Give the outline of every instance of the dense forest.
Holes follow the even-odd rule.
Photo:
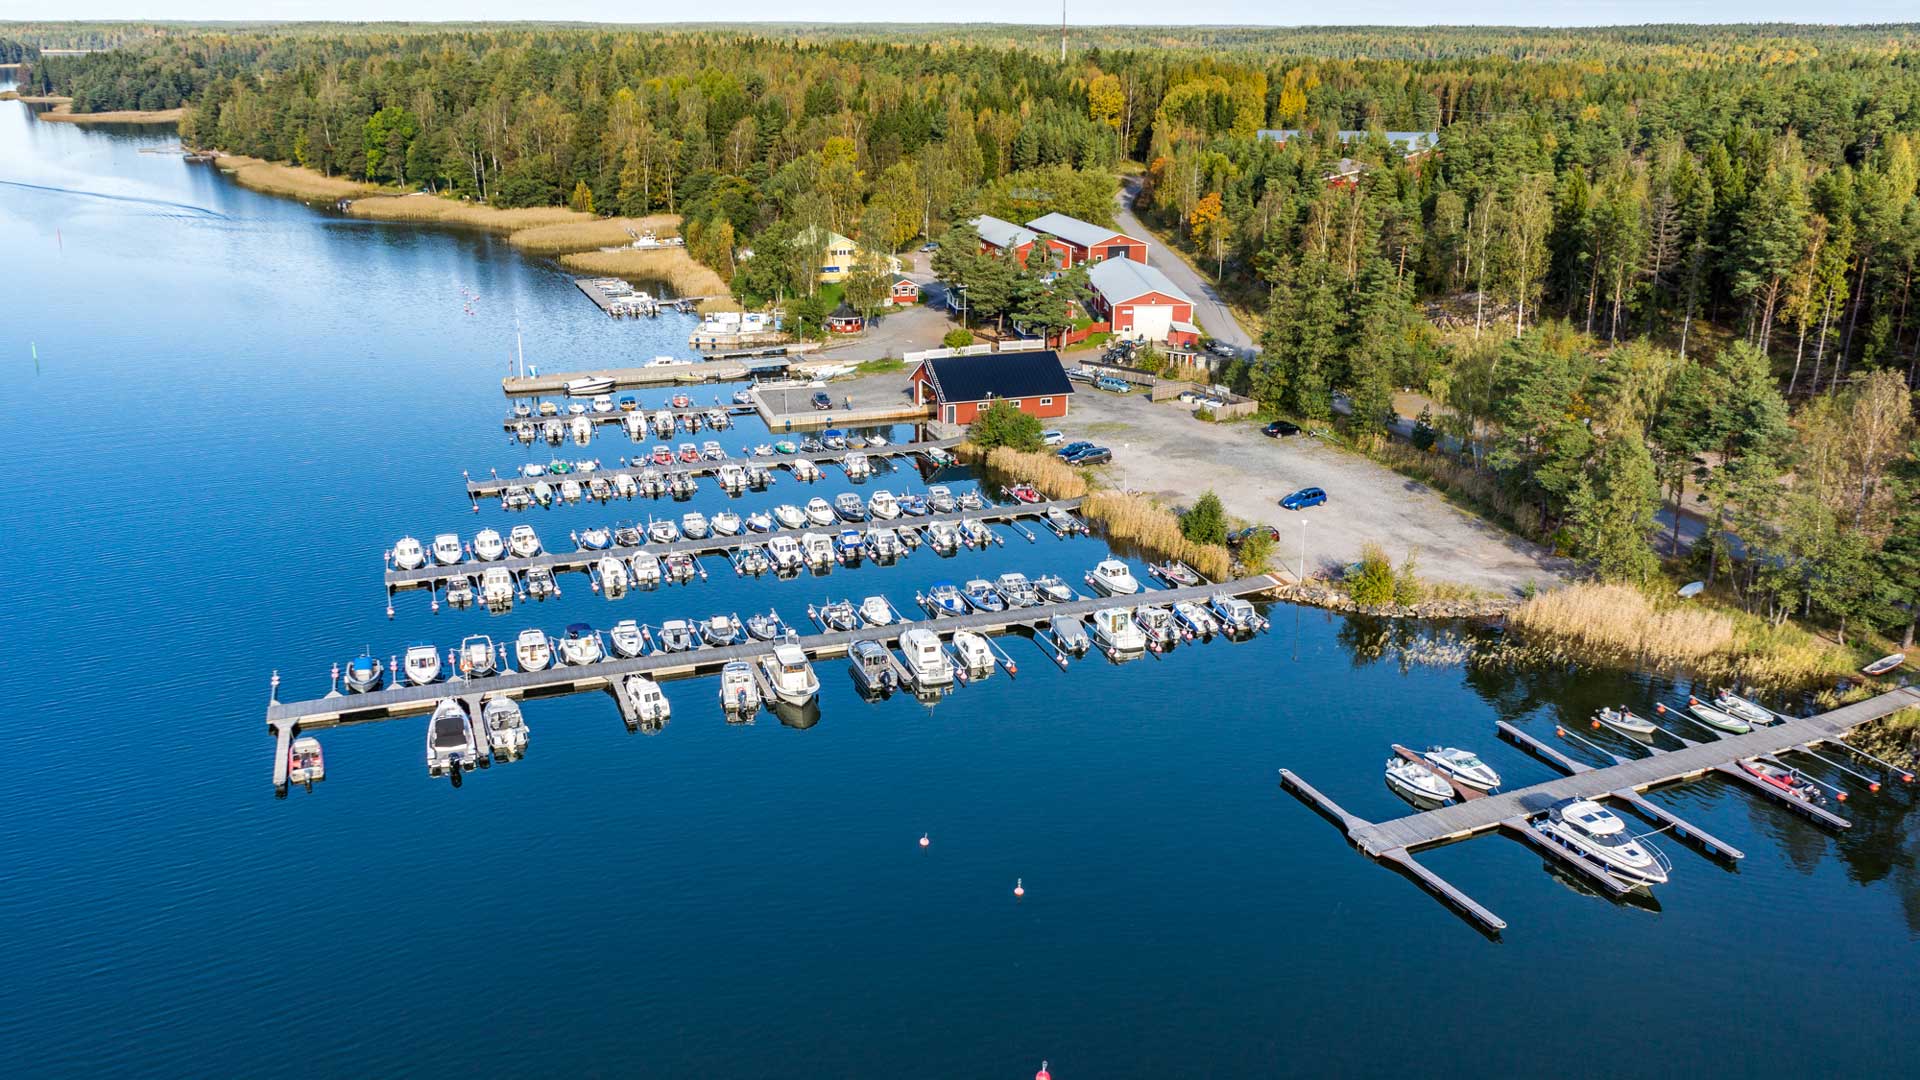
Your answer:
[[[38,57],[38,49],[32,45],[5,37],[0,37],[0,63],[15,64]]]
[[[116,50],[33,62],[27,84],[72,96],[79,111],[187,105],[184,141],[503,206],[570,205],[603,213],[684,215],[691,249],[753,300],[811,287],[794,239],[829,229],[890,252],[982,211],[1020,219],[1047,208],[1106,218],[1118,173],[1138,174],[1141,211],[1259,321],[1263,353],[1226,373],[1274,412],[1341,423],[1356,443],[1382,447],[1396,389],[1420,389],[1436,403],[1413,433],[1422,459],[1402,462],[1616,578],[1647,579],[1675,541],[1654,526],[1661,504],[1708,519],[1692,558],[1756,612],[1810,614],[1835,627],[1910,625],[1920,552],[1911,392],[1920,358],[1914,275],[1920,255],[1920,36],[1913,27],[1643,27],[1617,30],[1076,28],[1063,64],[1054,31],[1036,27],[779,27],[651,32],[551,27],[119,28]],[[1081,280],[1000,271],[949,247],[942,270],[981,281],[982,315],[1053,328]],[[1436,133],[1438,149],[1391,144],[1386,131]]]

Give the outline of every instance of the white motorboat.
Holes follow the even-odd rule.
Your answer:
[[[613,412],[615,408],[613,400],[609,394],[597,394],[592,398],[591,406],[592,412],[604,414]]]
[[[961,541],[960,533],[952,523],[945,521],[934,521],[928,525],[926,531],[929,545],[939,554],[948,555],[957,551]]]
[[[344,677],[349,692],[358,693],[366,693],[379,689],[383,681],[384,667],[380,661],[368,652],[350,661],[346,667]]]
[[[441,673],[441,659],[436,646],[429,644],[417,644],[408,647],[403,657],[403,676],[408,683],[417,686],[427,685],[436,681]]]
[[[775,646],[772,654],[761,658],[762,667],[777,698],[790,705],[806,705],[818,695],[820,684],[803,650],[795,645],[783,643]]]
[[[1171,610],[1165,607],[1143,605],[1135,609],[1135,620],[1152,646],[1163,647],[1172,645],[1179,639],[1180,633]]]
[[[670,703],[657,683],[643,675],[631,674],[622,679],[622,686],[634,712],[633,720],[639,725],[656,730],[670,719],[671,710]]]
[[[848,523],[865,521],[867,516],[866,504],[853,492],[844,492],[834,498],[833,505],[838,517]]]
[[[647,420],[645,414],[640,412],[633,412],[625,416],[622,421],[623,427],[632,441],[639,442],[645,438],[647,431]]]
[[[864,545],[869,555],[878,562],[890,562],[900,557],[904,548],[897,533],[890,528],[874,527],[867,530],[864,539]]]
[[[796,480],[810,483],[822,479],[824,474],[818,465],[810,459],[798,458],[790,463],[790,468]]]
[[[1598,726],[1603,726],[1621,734],[1636,738],[1649,738],[1659,729],[1649,721],[1635,714],[1624,704],[1616,708],[1603,706],[1594,716],[1594,723]]]
[[[402,570],[412,570],[424,566],[426,559],[425,551],[418,540],[410,536],[404,536],[395,543],[391,556],[394,566]]]
[[[1091,617],[1093,641],[1110,654],[1142,654],[1147,648],[1147,638],[1135,622],[1129,608],[1117,607],[1095,611]]]
[[[570,476],[562,481],[560,488],[560,496],[566,503],[577,503],[582,496],[582,488],[579,482]]]
[[[1024,574],[1016,571],[1002,574],[994,581],[994,589],[1002,597],[1009,608],[1020,608],[1036,606],[1041,602],[1037,589]]]
[[[1117,559],[1106,559],[1098,563],[1088,576],[1088,583],[1104,595],[1111,596],[1131,595],[1140,592],[1140,585],[1132,575],[1127,564]]]
[[[844,472],[849,479],[857,481],[872,475],[873,469],[869,459],[862,453],[848,453],[843,457],[841,464]]]
[[[629,586],[628,572],[626,563],[616,556],[608,555],[599,560],[597,569],[603,594],[609,600],[619,599],[626,594]]]
[[[949,487],[942,485],[933,485],[928,487],[926,495],[930,511],[934,513],[951,513],[956,511],[957,503]]]
[[[584,415],[578,415],[571,418],[569,425],[569,433],[577,445],[584,446],[591,442],[593,431],[592,421]]]
[[[570,624],[560,643],[562,659],[569,666],[588,666],[599,662],[605,658],[602,641],[598,633],[585,623]]]
[[[519,422],[515,427],[515,435],[520,442],[530,444],[538,438],[538,429],[531,420]]]
[[[978,511],[985,508],[985,498],[978,489],[968,489],[958,494],[956,498],[958,509],[965,511]]]
[[[1599,869],[1628,887],[1645,890],[1668,881],[1672,866],[1663,853],[1649,842],[1631,834],[1622,820],[1606,808],[1591,800],[1578,798],[1565,798],[1551,804],[1545,816],[1532,822],[1533,827],[1545,838]]]
[[[760,705],[760,693],[757,681],[748,662],[736,660],[724,665],[721,673],[719,695],[723,710],[731,715],[743,717],[756,712]]]
[[[551,568],[544,566],[532,566],[525,573],[526,593],[537,600],[544,600],[549,597],[558,595],[559,590]]]
[[[1063,650],[1075,656],[1084,655],[1092,645],[1083,622],[1078,617],[1068,616],[1051,620],[1051,631],[1056,644]]]
[[[738,465],[729,463],[721,466],[716,473],[716,478],[722,490],[730,494],[737,494],[745,489],[747,485],[747,475],[745,469]]]
[[[744,523],[749,532],[765,534],[773,530],[773,520],[770,513],[763,511],[751,511],[745,516]]]
[[[445,594],[447,603],[454,608],[465,608],[472,603],[474,596],[473,581],[468,575],[460,574],[448,578],[445,583]]]
[[[565,394],[572,397],[589,397],[610,393],[615,387],[614,379],[606,377],[581,377],[567,381],[564,385]]]
[[[496,757],[516,756],[524,752],[528,739],[528,730],[518,703],[509,697],[497,696],[488,699],[482,707],[483,726],[490,749]]]
[[[621,497],[630,499],[636,497],[639,492],[637,480],[631,472],[618,472],[613,477],[613,485],[616,492]]]
[[[1078,594],[1060,577],[1053,575],[1044,575],[1033,580],[1033,585],[1040,599],[1048,603],[1067,603],[1078,599]]]
[[[511,572],[501,567],[490,567],[481,574],[480,599],[491,610],[502,610],[510,608],[515,596],[515,584]]]
[[[789,571],[801,567],[806,560],[800,545],[793,537],[785,535],[776,535],[767,541],[766,549],[777,571]]]
[[[641,655],[644,650],[644,636],[636,620],[626,619],[615,623],[607,633],[613,653],[619,658],[633,658]]]
[[[830,526],[834,524],[837,516],[832,506],[826,499],[819,497],[814,497],[806,504],[804,511],[808,521],[817,526]]]
[[[691,511],[683,515],[681,522],[681,534],[688,539],[695,540],[707,538],[711,532],[710,524],[705,515],[698,511]]]
[[[667,555],[662,561],[666,578],[677,584],[684,584],[692,580],[700,571],[692,555],[685,552],[674,552]]]
[[[848,657],[849,667],[859,687],[869,694],[884,694],[896,688],[898,679],[886,648],[877,642],[863,639],[854,642],[849,646]]]
[[[890,625],[896,620],[893,611],[885,596],[875,595],[864,599],[858,607],[859,614],[867,625],[878,627]]]
[[[790,504],[783,503],[775,507],[773,513],[776,521],[782,529],[797,529],[805,526],[808,520],[807,516],[801,508]]]
[[[745,632],[740,620],[729,614],[722,613],[712,616],[700,624],[700,633],[703,640],[708,646],[722,647],[740,643],[745,638]]]
[[[834,560],[834,548],[832,538],[820,533],[810,532],[800,536],[800,545],[806,564],[816,567],[830,567]]]
[[[1241,598],[1217,593],[1211,600],[1210,609],[1229,633],[1249,633],[1259,628],[1261,619],[1257,611],[1251,603]]]
[[[463,678],[471,678],[489,676],[495,672],[497,664],[495,645],[491,638],[485,635],[471,635],[463,639],[458,655],[459,659],[460,673]]]
[[[1426,751],[1422,756],[1427,763],[1454,783],[1468,786],[1488,793],[1500,785],[1501,779],[1497,772],[1470,751],[1451,747],[1434,747]]]
[[[972,605],[958,587],[949,582],[935,583],[925,595],[920,598],[923,607],[936,617],[965,615],[972,609]]]
[[[1757,725],[1764,726],[1775,723],[1777,718],[1773,712],[1757,703],[1726,690],[1720,690],[1713,703],[1713,707]]]
[[[514,558],[529,558],[539,555],[543,546],[531,525],[514,525],[510,531],[507,549]]]
[[[435,537],[432,546],[432,554],[436,563],[445,566],[456,565],[464,561],[465,553],[461,539],[455,533],[443,533]]]
[[[308,785],[325,779],[324,757],[319,740],[310,736],[302,736],[293,740],[289,747],[287,777],[289,784]]]
[[[955,632],[952,641],[954,651],[963,667],[971,674],[977,677],[991,672],[996,665],[995,657],[985,638],[976,632],[962,629]]]
[[[973,579],[966,582],[962,590],[968,602],[973,609],[982,612],[996,612],[1005,610],[1008,606],[1006,600],[996,591],[991,583],[984,579]]]
[[[613,545],[613,531],[603,526],[595,526],[581,530],[577,535],[576,541],[579,549],[585,551],[596,551],[605,550]]]
[[[675,619],[663,622],[660,629],[659,644],[662,650],[671,653],[690,651],[698,646],[699,640],[693,624],[686,620]]]
[[[670,519],[663,518],[650,521],[648,528],[648,536],[651,541],[658,544],[669,544],[677,542],[680,538],[679,527]]]
[[[875,492],[868,500],[868,510],[875,520],[891,520],[899,517],[901,512],[899,503],[895,496],[889,491],[883,489]]]
[[[740,535],[742,528],[742,519],[738,514],[731,511],[721,511],[713,516],[711,523],[712,532],[716,535],[729,537]]]
[[[480,756],[470,717],[464,705],[456,698],[441,699],[430,719],[426,734],[426,761],[431,775],[440,776],[456,770],[470,770],[478,764]]]
[[[954,680],[954,669],[938,635],[926,628],[917,627],[904,631],[898,646],[917,688],[931,688],[951,685]]]
[[[1397,756],[1388,758],[1385,765],[1385,779],[1388,787],[1417,806],[1431,806],[1445,803],[1455,798],[1457,794],[1447,779],[1426,765]]]
[[[1175,604],[1173,608],[1174,621],[1187,632],[1197,637],[1206,638],[1220,631],[1221,627],[1216,617],[1202,605],[1192,601],[1182,601]]]
[[[506,550],[504,542],[498,531],[489,528],[482,530],[475,535],[473,542],[473,552],[476,558],[482,561],[494,561],[503,558]]]
[[[660,559],[650,552],[640,551],[629,557],[630,581],[635,588],[650,589],[659,585],[662,579],[662,572]]]
[[[539,671],[547,669],[552,661],[552,647],[547,635],[539,628],[529,628],[521,632],[516,639],[515,652],[517,665],[521,671]]]

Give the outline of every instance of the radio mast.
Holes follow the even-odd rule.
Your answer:
[[[1067,7],[1066,0],[1062,1],[1062,16],[1060,50],[1060,60],[1064,64],[1067,58]]]

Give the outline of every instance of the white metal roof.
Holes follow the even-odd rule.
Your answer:
[[[1108,259],[1092,266],[1088,273],[1089,283],[1110,303],[1120,303],[1150,292],[1157,292],[1191,304],[1191,299],[1162,273],[1152,266],[1126,259]]]
[[[1028,227],[1039,232],[1049,234],[1084,248],[1092,248],[1119,234],[1116,230],[1097,225],[1059,213],[1053,212],[1028,222]]]
[[[982,215],[969,222],[984,241],[997,247],[1009,250],[1017,248],[1037,239],[1037,234],[1014,223],[988,215]]]

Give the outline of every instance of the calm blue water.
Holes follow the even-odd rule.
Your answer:
[[[1409,1055],[1505,1074],[1748,1075],[1794,1066],[1843,1075],[1908,1071],[1920,972],[1920,889],[1910,792],[1854,800],[1855,832],[1837,839],[1712,781],[1655,796],[1750,853],[1731,873],[1668,841],[1678,871],[1654,911],[1580,894],[1513,842],[1479,838],[1425,859],[1512,924],[1491,943],[1408,883],[1366,861],[1274,782],[1284,764],[1368,817],[1404,811],[1378,780],[1388,741],[1476,746],[1517,786],[1551,773],[1490,733],[1499,718],[1541,733],[1610,699],[1650,704],[1679,690],[1642,678],[1486,672],[1399,662],[1401,645],[1434,629],[1376,626],[1280,606],[1270,635],[1116,667],[1094,660],[1058,672],[1028,643],[1010,643],[1022,667],[929,707],[860,701],[841,667],[823,664],[822,720],[811,729],[721,723],[709,679],[669,684],[676,717],[659,736],[629,735],[604,694],[532,702],[529,755],[450,785],[424,776],[416,718],[323,733],[330,779],[275,800],[262,709],[276,668],[286,700],[326,692],[328,667],[360,650],[633,616],[648,622],[884,593],[906,608],[916,587],[1014,568],[1077,577],[1107,550],[1098,540],[1041,543],[785,582],[713,580],[609,603],[569,576],[564,597],[502,615],[429,610],[424,593],[403,594],[385,618],[380,555],[396,537],[530,521],[549,539],[646,508],[470,512],[458,478],[529,458],[501,434],[499,380],[519,325],[531,360],[556,371],[684,352],[684,322],[610,322],[555,271],[485,236],[354,222],[238,189],[209,169],[153,152],[171,138],[34,124],[20,105],[0,105],[0,355],[20,488],[5,517],[13,557],[1,564],[14,652],[0,674],[15,737],[0,779],[0,921],[9,929],[0,1036],[11,1075],[422,1075],[1029,1076],[1044,1057],[1059,1077],[1402,1073]],[[692,506],[746,508],[840,490],[832,481],[727,500],[709,485]],[[613,459],[631,446],[609,431],[591,453]]]

